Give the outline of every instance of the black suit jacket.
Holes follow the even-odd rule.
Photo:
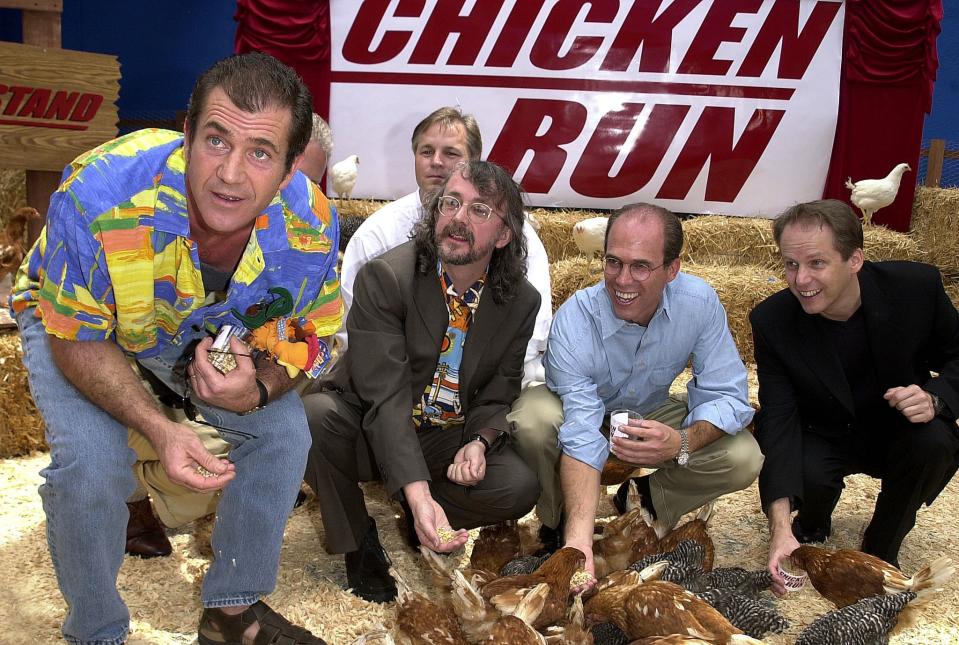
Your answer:
[[[856,422],[853,399],[838,356],[818,334],[814,316],[805,313],[796,297],[787,289],[765,299],[750,312],[759,384],[760,410],[756,417],[756,438],[766,458],[758,481],[764,511],[777,498],[801,498],[803,482],[802,469],[803,433],[811,432],[827,436],[843,436]],[[862,307],[877,379],[883,391],[891,387],[917,384],[942,398],[954,415],[959,409],[959,315],[946,294],[937,267],[913,262],[865,262],[859,274]],[[885,400],[876,401],[878,416],[891,409]],[[939,372],[939,377],[931,378],[930,371]]]
[[[357,274],[353,302],[345,323],[350,342],[346,354],[340,359],[323,385],[339,390],[362,410],[364,435],[373,452],[387,493],[393,495],[408,482],[430,479],[429,471],[417,438],[411,412],[434,375],[449,320],[445,299],[436,270],[421,275],[415,271],[416,254],[412,241],[395,248],[364,265]],[[505,417],[520,392],[526,346],[532,334],[541,296],[524,278],[512,300],[504,304],[494,302],[491,289],[484,289],[467,335],[459,375],[459,393],[464,414],[466,436],[488,427],[507,432],[511,429]]]

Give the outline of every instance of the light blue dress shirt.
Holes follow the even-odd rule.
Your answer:
[[[750,422],[754,412],[747,400],[747,372],[728,329],[725,311],[712,287],[697,277],[682,273],[666,285],[661,302],[646,328],[615,317],[604,281],[580,291],[561,306],[554,317],[545,358],[547,386],[563,400],[564,420],[559,432],[559,441],[564,453],[601,471],[609,455],[608,441],[600,431],[606,413],[619,408],[631,408],[648,415],[666,402],[671,384],[692,359],[693,378],[688,383],[689,412],[683,423],[684,428],[703,419],[729,434],[736,434]]]

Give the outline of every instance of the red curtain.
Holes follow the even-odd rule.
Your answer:
[[[237,0],[237,8],[234,18],[237,23],[234,51],[238,54],[253,51],[270,54],[296,70],[304,80],[313,95],[314,111],[327,119],[329,115],[330,81],[330,21],[329,0]]]
[[[843,185],[848,175],[854,180],[885,177],[896,164],[906,161],[914,171],[904,174],[895,203],[877,212],[873,221],[901,231],[908,231],[915,188],[924,116],[931,108],[933,89],[938,63],[935,43],[943,13],[941,0],[847,0],[838,119],[829,172],[824,190],[824,197],[848,201],[850,191]]]

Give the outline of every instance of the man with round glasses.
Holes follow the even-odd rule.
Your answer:
[[[381,208],[364,221],[351,238],[344,253],[341,275],[341,288],[345,307],[344,324],[336,336],[336,344],[342,351],[347,348],[350,340],[347,336],[345,322],[354,297],[354,282],[359,269],[366,263],[410,239],[413,226],[423,215],[424,205],[457,165],[465,161],[480,159],[482,152],[481,134],[475,118],[453,107],[441,107],[422,119],[413,130],[412,145],[417,190]],[[541,302],[532,336],[528,344],[524,360],[524,388],[531,382],[543,382],[542,354],[545,350],[552,314],[549,262],[544,246],[531,226],[524,222],[522,232],[527,244],[526,276],[541,295]]]
[[[358,482],[381,478],[387,494],[405,503],[416,541],[437,552],[450,552],[467,542],[466,529],[520,518],[531,509],[539,493],[536,476],[506,440],[511,427],[506,417],[520,391],[525,350],[534,327],[541,298],[524,276],[525,242],[522,234],[524,219],[521,189],[504,169],[489,162],[471,161],[456,168],[426,205],[426,213],[413,229],[412,240],[365,264],[356,275],[354,304],[346,324],[351,343],[330,374],[320,381],[323,391],[303,396],[314,440],[305,479],[318,494],[329,552],[345,554],[347,581],[354,594],[371,601],[388,602],[396,597],[396,586]]]
[[[658,531],[671,528],[683,514],[721,495],[747,487],[757,478],[763,458],[750,432],[741,432],[754,415],[747,399],[747,375],[727,325],[725,312],[714,290],[701,279],[679,272],[683,237],[681,223],[673,213],[661,207],[643,203],[624,206],[609,217],[604,248],[604,281],[577,292],[556,311],[545,358],[547,386],[526,390],[511,414],[520,453],[535,466],[543,492],[536,509],[544,526],[556,529],[566,546],[575,546],[587,554],[587,569],[593,572],[592,541],[602,471],[609,456],[630,465],[655,468],[654,474],[632,479],[645,509],[654,517]],[[628,436],[608,439],[608,413],[623,408],[638,412],[644,419],[619,428]],[[670,385],[691,361],[693,375],[685,396],[670,396]],[[625,510],[629,480],[613,499],[620,513]]]

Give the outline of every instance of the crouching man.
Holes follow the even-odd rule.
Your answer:
[[[404,501],[415,539],[434,551],[452,551],[467,541],[466,529],[521,517],[531,509],[539,493],[535,475],[508,444],[509,426],[506,416],[521,387],[525,351],[535,324],[540,297],[524,276],[523,204],[519,187],[499,165],[474,160],[456,167],[428,202],[422,219],[414,226],[413,239],[366,263],[358,272],[346,327],[350,345],[323,384],[327,390],[303,397],[314,441],[305,478],[319,496],[328,550],[345,554],[347,579],[355,595],[382,603],[394,599],[397,590],[373,522],[367,512],[358,482],[380,476],[388,494]]]
[[[849,206],[835,199],[798,204],[777,217],[772,229],[783,259],[788,287],[757,305],[750,315],[755,342],[760,404],[756,436],[766,456],[759,483],[762,506],[769,517],[771,536],[769,563],[776,592],[786,591],[777,565],[801,543],[824,541],[831,533],[833,511],[844,489],[844,476],[862,472],[882,481],[872,518],[862,538],[861,550],[898,566],[898,553],[922,503],[930,505],[956,472],[959,454],[959,433],[955,423],[959,402],[959,315],[945,292],[937,268],[914,262],[865,262],[862,225]]]
[[[615,409],[627,408],[643,414],[644,420],[624,429],[630,438],[613,438],[613,456],[627,464],[657,468],[655,474],[634,478],[643,504],[662,528],[672,527],[683,514],[719,496],[749,486],[759,473],[763,458],[750,432],[741,432],[754,415],[747,399],[747,374],[727,326],[725,312],[714,290],[702,280],[679,272],[683,238],[680,220],[668,210],[649,204],[627,205],[610,216],[606,230],[603,282],[577,292],[556,313],[547,346],[546,361],[547,385],[526,390],[511,415],[521,455],[536,468],[543,492],[536,509],[545,528],[541,535],[547,543],[551,529],[568,545],[586,552],[588,571],[593,572],[592,543],[602,473],[610,451],[607,416]],[[693,376],[687,387],[688,397],[670,397],[669,387],[691,359]],[[621,513],[625,510],[626,482],[615,499]]]
[[[213,349],[211,334],[227,325],[242,329],[255,310],[274,312],[278,293],[287,324],[314,331],[306,340],[318,348],[339,326],[341,307],[335,270],[337,221],[324,195],[296,169],[310,134],[311,97],[297,74],[271,57],[255,53],[222,60],[200,76],[191,95],[184,134],[146,129],[107,143],[73,160],[51,200],[47,225],[19,273],[11,301],[21,333],[31,390],[45,421],[51,459],[40,490],[47,521],[47,537],[60,589],[68,606],[62,634],[70,643],[123,644],[129,628],[129,613],[116,588],[128,521],[127,500],[136,487],[127,427],[145,436],[171,482],[200,492],[221,491],[212,542],[216,556],[203,581],[198,639],[202,645],[251,642],[255,635],[304,645],[324,642],[275,613],[259,599],[275,587],[285,523],[298,489],[310,442],[304,409],[286,368],[265,354],[254,362],[247,347],[234,338],[224,350]],[[161,401],[173,401],[191,417],[213,426],[230,447],[228,459],[212,456],[191,428],[165,414]],[[142,384],[133,363],[157,386],[152,392]],[[234,366],[216,369],[228,356]]]

